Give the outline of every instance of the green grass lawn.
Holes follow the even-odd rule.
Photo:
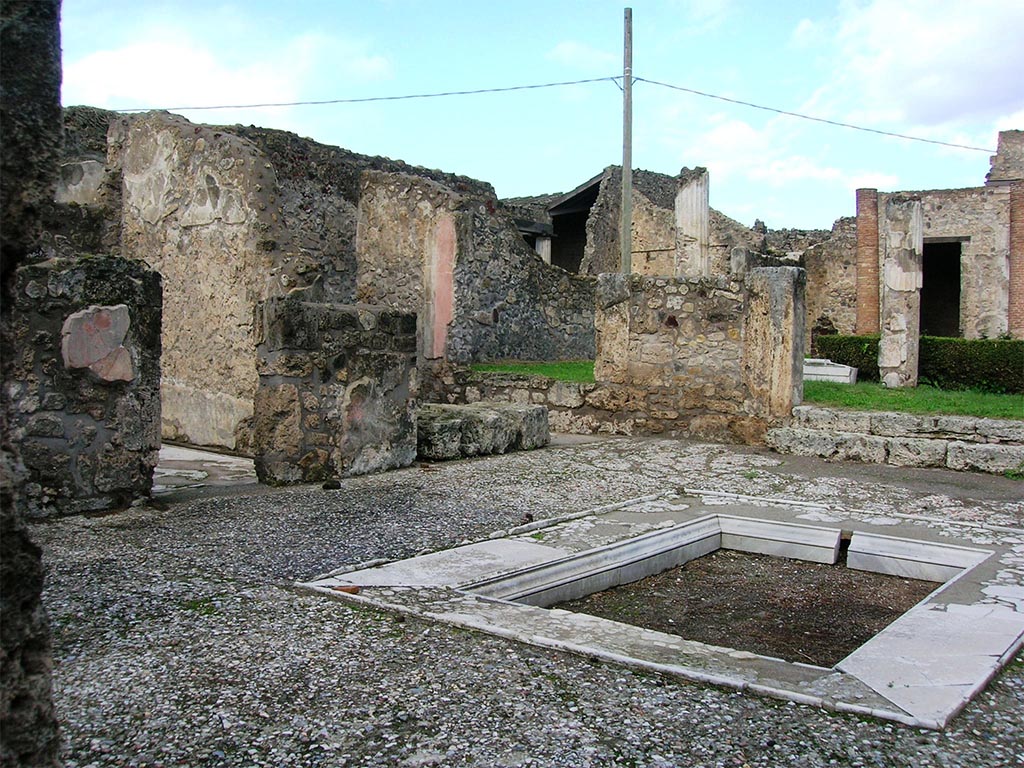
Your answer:
[[[863,382],[852,385],[818,381],[804,381],[804,402],[817,405],[842,407],[860,410],[895,411],[908,413],[965,415],[970,416],[1012,419],[1024,419],[1024,394],[997,394],[966,390],[942,390],[923,385],[906,389],[886,389],[880,383]]]
[[[850,385],[807,380],[804,384],[804,402],[819,405],[869,410],[962,415],[997,418],[1024,419],[1024,395],[1018,394],[1005,395],[972,391],[941,390],[923,385],[913,389],[890,390],[877,383],[867,382]],[[589,361],[540,362],[518,361],[474,364],[472,369],[483,372],[508,373],[527,375],[539,375],[570,382],[594,382],[594,363]]]
[[[594,361],[569,361],[547,362],[513,361],[491,363],[479,363],[472,366],[473,370],[484,372],[509,373],[524,375],[539,375],[563,381],[588,383],[594,381]]]

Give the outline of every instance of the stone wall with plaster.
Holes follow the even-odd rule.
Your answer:
[[[471,190],[458,191],[432,180],[406,174],[366,172],[363,176],[357,235],[357,295],[360,300],[418,314],[421,334],[421,358],[457,362],[509,358],[532,359],[587,359],[593,357],[593,280],[573,275],[546,263],[525,244],[509,216],[502,211],[493,195]]]
[[[11,362],[10,378],[3,383],[14,414],[11,426],[13,438],[18,443],[29,475],[25,490],[29,514],[38,517],[118,508],[149,494],[160,444],[160,365],[161,291],[159,275],[137,262],[114,257],[85,257],[73,260],[57,258],[23,267],[17,271],[13,300],[17,313],[3,353]]]
[[[162,112],[116,120],[110,127],[108,170],[122,181],[120,254],[145,262],[162,275],[164,285],[163,434],[167,438],[195,444],[246,449],[257,381],[252,317],[254,304],[304,281],[302,269],[307,260],[282,237],[283,212],[273,165],[255,145],[230,133]]]
[[[322,292],[316,288],[270,299],[261,306],[258,343],[259,386],[256,393],[253,444],[258,480],[274,485],[317,481],[408,466],[415,459],[417,441],[414,408],[416,393],[416,316],[363,305],[322,304]]]
[[[882,255],[882,294],[880,314],[881,332],[878,357],[879,375],[883,384],[889,388],[912,387],[917,386],[920,333],[920,293],[923,281],[922,248],[922,205],[919,198],[909,195],[894,195],[888,197],[880,208],[879,238]]]
[[[752,270],[745,281],[610,275],[601,275],[597,295],[598,349],[594,384],[558,382],[542,377],[476,373],[461,368],[450,372],[443,398],[449,402],[474,402],[494,400],[547,405],[551,427],[555,431],[579,433],[652,434],[701,437],[736,442],[760,442],[768,425],[788,419],[791,409],[802,398],[803,272],[794,268],[762,268]]]
[[[887,203],[894,195],[919,197],[921,201],[923,225],[922,234],[925,244],[931,239],[961,239],[961,253],[960,328],[964,338],[993,338],[1007,332],[1009,231],[1010,225],[1010,187],[990,187],[921,191],[879,194],[879,212],[884,211]],[[884,224],[879,220],[880,231]]]
[[[284,132],[239,126],[227,128],[193,124],[178,116],[155,112],[131,117],[77,107],[64,116],[73,139],[66,152],[53,229],[88,250],[110,250],[147,263],[164,277],[163,436],[189,443],[250,451],[253,405],[257,384],[253,311],[260,301],[317,283],[326,303],[369,301],[418,313],[432,324],[427,354],[453,354],[463,360],[479,356],[588,356],[592,354],[592,284],[582,279],[561,280],[562,273],[542,263],[529,249],[499,231],[512,225],[486,183],[323,145]],[[448,272],[434,273],[438,254],[450,260]],[[461,242],[457,292],[454,243]],[[443,282],[441,301],[433,301],[439,280]],[[450,330],[456,346],[447,348]],[[487,249],[477,259],[473,248]]]

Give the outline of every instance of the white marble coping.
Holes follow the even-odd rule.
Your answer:
[[[838,549],[840,528],[790,522],[801,510],[733,496],[710,507],[688,496],[685,503],[665,503],[682,496],[668,492],[657,502],[648,497],[550,524],[559,529],[561,548],[504,537],[406,560],[325,577],[299,586],[333,596],[483,631],[525,642],[780,698],[892,720],[917,727],[941,729],[1024,644],[1024,612],[1016,602],[992,599],[988,558],[1012,556],[1013,545],[983,548],[925,540],[936,533],[907,526],[907,537],[874,535],[870,525],[831,509],[857,544],[856,557],[877,558],[877,570],[912,561],[948,569],[955,577],[829,670],[725,648],[717,648],[623,624],[528,604],[535,600],[543,604],[589,579],[592,585],[609,578],[619,584],[673,566],[672,559],[697,557],[725,545],[731,536],[740,544],[773,541],[793,558],[798,547],[831,552]],[[603,518],[622,527],[624,539],[574,553],[567,537],[575,524]],[[630,523],[649,511],[665,515],[668,508],[679,519],[658,530],[630,534]],[[1002,570],[998,587],[1002,592],[1024,589],[1024,574]],[[960,542],[967,543],[976,526],[966,529]],[[1009,538],[1019,542],[1024,531],[1014,531]],[[726,512],[733,503],[742,515]],[[950,536],[951,525],[944,526],[942,536]],[[505,598],[520,595],[518,603]]]
[[[973,568],[995,553],[991,550],[936,543],[857,531],[852,537],[848,555],[848,568],[930,581],[945,582],[959,575],[963,570]]]

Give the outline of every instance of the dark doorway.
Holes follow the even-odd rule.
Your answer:
[[[572,273],[578,273],[584,254],[586,242],[586,224],[589,214],[589,210],[575,212],[552,216],[554,236],[552,243],[551,264]]]
[[[920,306],[920,329],[922,335],[950,337],[960,337],[961,241],[947,242],[925,242],[923,250],[923,281]]]
[[[566,195],[548,209],[552,221],[553,235],[551,255],[551,263],[573,273],[578,273],[583,259],[587,240],[586,226],[590,212],[596,201],[602,176],[597,176]]]

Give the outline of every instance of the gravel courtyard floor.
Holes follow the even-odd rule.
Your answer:
[[[49,571],[45,595],[53,626],[55,696],[70,766],[909,766],[1007,767],[1024,764],[1024,659],[1019,655],[943,733],[927,732],[642,673],[446,626],[392,616],[293,589],[294,581],[377,558],[399,559],[485,537],[495,530],[681,486],[835,504],[885,515],[895,513],[1024,528],[1024,484],[1004,478],[937,470],[910,470],[777,456],[758,449],[669,440],[572,440],[530,453],[432,465],[343,481],[339,491],[307,486],[284,490],[220,482],[204,488],[171,487],[158,504],[100,517],[75,517],[33,526]]]

